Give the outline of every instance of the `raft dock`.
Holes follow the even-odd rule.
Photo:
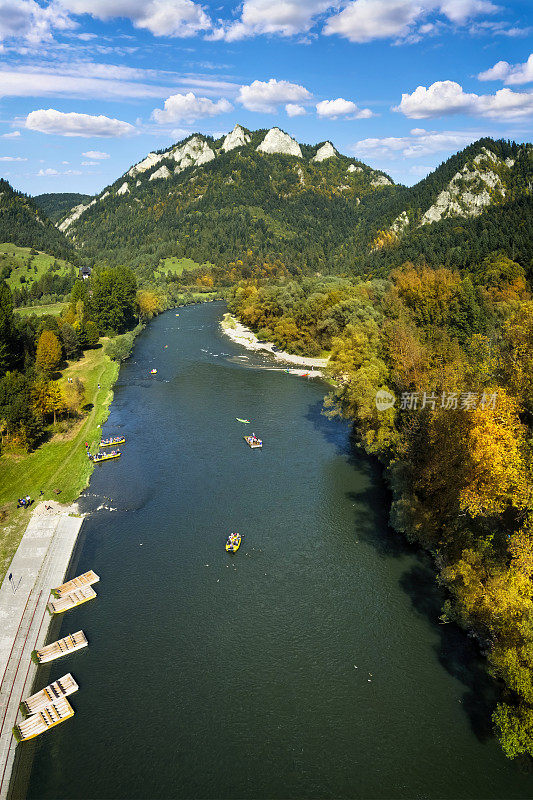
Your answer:
[[[85,588],[81,588],[59,598],[51,598],[46,607],[52,615],[61,613],[74,608],[94,598],[98,595],[91,586],[86,586]]]
[[[81,589],[92,585],[100,580],[99,576],[90,569],[88,572],[76,577],[61,585],[53,589],[52,588],[52,593],[58,598],[62,597],[71,593],[78,589]]]
[[[88,646],[88,641],[83,631],[79,631],[52,643],[34,651],[35,657],[40,664],[49,662],[75,651]]]
[[[68,673],[54,682],[28,698],[21,703],[21,707],[24,712],[28,714],[34,714],[39,712],[44,708],[77,691],[79,687],[72,675]]]
[[[63,697],[22,721],[14,727],[14,735],[20,741],[25,741],[39,735],[49,729],[65,721],[74,715],[74,711],[67,699]]]

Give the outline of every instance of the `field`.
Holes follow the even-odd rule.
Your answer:
[[[66,433],[57,433],[48,441],[29,454],[6,454],[0,458],[0,583],[17,548],[29,518],[28,510],[16,509],[17,497],[28,495],[37,502],[42,488],[44,494],[42,499],[54,499],[66,503],[73,502],[88,483],[93,467],[86,455],[84,443],[88,441],[93,448],[100,439],[100,425],[105,421],[113,395],[112,388],[118,373],[118,364],[111,361],[101,348],[86,351],[83,359],[72,363],[65,369],[59,381],[61,385],[66,384],[68,378],[79,377],[85,385],[87,410],[83,418]]]
[[[30,316],[34,313],[36,316],[51,315],[58,316],[68,304],[59,302],[51,304],[38,306],[27,306],[16,308],[15,312],[23,316]]]
[[[37,255],[32,256],[30,247],[21,247],[8,243],[0,243],[0,276],[4,267],[11,267],[11,274],[5,279],[11,289],[21,288],[21,276],[25,279],[25,286],[39,279],[56,263],[57,267],[55,274],[60,275],[68,275],[71,270],[75,269],[72,265],[65,261],[37,250]]]
[[[185,258],[169,257],[161,261],[157,271],[160,275],[163,273],[170,273],[178,276],[181,275],[184,270],[192,270],[197,269],[201,266],[206,266],[211,267],[211,264],[202,265],[189,258]]]

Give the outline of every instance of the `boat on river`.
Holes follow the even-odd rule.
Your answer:
[[[113,450],[114,451],[92,454],[88,454],[89,459],[96,463],[113,459],[121,457],[121,452]]]
[[[239,548],[241,544],[242,538],[239,533],[231,533],[228,538],[226,544],[226,552],[236,552]]]
[[[49,704],[36,713],[26,718],[14,727],[13,732],[17,741],[25,741],[33,738],[39,735],[70,718],[74,715],[74,710],[66,698],[62,697]]]
[[[252,449],[262,448],[263,444],[262,440],[255,436],[255,434],[250,436],[244,436],[243,438]]]
[[[102,439],[100,443],[100,447],[104,447],[121,444],[125,443],[125,437],[117,436],[118,437],[113,437],[105,439]]]

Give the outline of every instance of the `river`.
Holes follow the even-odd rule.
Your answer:
[[[171,311],[154,320],[137,341],[131,360],[122,367],[105,434],[126,434],[121,460],[97,465],[82,506],[94,512],[85,520],[79,556],[68,577],[92,568],[100,575],[96,600],[64,615],[59,634],[85,630],[90,646],[38,673],[39,687],[71,670],[81,688],[72,698],[76,716],[26,747],[19,764],[15,795],[33,798],[249,798],[382,798],[532,798],[533,776],[504,758],[487,725],[492,692],[468,639],[452,626],[437,623],[442,598],[435,587],[430,565],[387,527],[389,498],[377,465],[350,446],[348,425],[320,415],[325,384],[263,369],[266,357],[243,350],[221,334],[217,325],[225,308],[217,303]],[[224,552],[225,536],[234,529],[244,534],[243,545],[233,557]],[[264,451],[250,451],[241,437],[252,430],[264,439]],[[236,422],[236,416],[251,419],[250,427]]]

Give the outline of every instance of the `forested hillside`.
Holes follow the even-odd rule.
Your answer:
[[[218,140],[196,134],[166,150],[150,153],[96,197],[69,210],[58,226],[79,246],[90,263],[127,263],[146,273],[158,268],[162,259],[187,257],[225,269],[229,263],[254,268],[280,261],[291,274],[332,273],[369,273],[383,275],[406,260],[466,267],[471,259],[482,259],[501,246],[522,263],[531,233],[530,192],[533,179],[533,149],[529,146],[484,138],[458,153],[413,187],[395,186],[386,175],[338,152],[329,141],[315,146],[301,145],[277,128],[252,132],[238,126],[227,136]]]
[[[90,195],[68,192],[70,193],[48,193],[34,196],[33,199],[38,208],[55,223],[59,222],[71,209],[77,205],[90,201],[91,197]]]
[[[12,243],[21,246],[32,247],[61,258],[68,258],[73,256],[73,248],[71,243],[37,207],[32,199],[21,193],[14,190],[6,180],[0,178],[0,242]]]

